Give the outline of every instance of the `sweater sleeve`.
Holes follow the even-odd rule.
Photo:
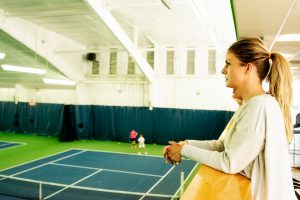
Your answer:
[[[198,148],[214,151],[223,151],[224,149],[224,141],[222,140],[207,140],[203,141],[197,140],[187,140],[188,144],[191,146]]]
[[[220,152],[210,149],[198,148],[199,146],[188,145],[184,145],[181,152],[183,156],[197,161],[224,172],[229,173],[235,174],[241,171],[257,157],[259,153],[263,150],[264,146],[265,132],[265,126],[264,113],[262,107],[262,102],[258,101],[259,102],[253,101],[248,103],[240,114],[237,118],[235,130],[230,138],[229,136],[226,140],[229,140],[227,145],[225,145],[224,150]]]

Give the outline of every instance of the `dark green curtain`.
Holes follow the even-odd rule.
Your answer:
[[[129,142],[129,134],[132,129],[136,130],[139,134],[143,134],[147,143],[167,144],[168,141],[173,140],[177,141],[187,139],[193,139],[204,140],[217,139],[232,116],[233,112],[227,111],[205,110],[176,109],[170,108],[154,108],[150,110],[146,107],[130,107],[108,106],[84,105],[43,104],[38,102],[36,106],[30,106],[26,103],[0,102],[0,130],[5,131],[13,131],[23,133],[32,133],[42,135],[61,136],[59,137],[71,136],[75,139],[85,139],[108,140]]]

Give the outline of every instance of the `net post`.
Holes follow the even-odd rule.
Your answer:
[[[40,181],[39,186],[39,200],[42,200],[42,183]]]
[[[183,195],[184,189],[184,172],[181,172],[180,179],[180,199]]]

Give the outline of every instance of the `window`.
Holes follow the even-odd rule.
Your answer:
[[[208,55],[208,75],[215,75],[216,73],[216,50],[209,50]]]
[[[167,69],[166,73],[169,75],[175,74],[174,73],[174,51],[167,51]]]
[[[92,60],[92,75],[98,75],[99,73],[99,61],[94,60],[93,62]]]
[[[128,75],[134,75],[135,73],[135,67],[136,65],[134,60],[132,56],[130,55],[129,54],[128,61]]]
[[[187,74],[195,74],[195,52],[194,50],[191,50],[187,51]]]
[[[117,74],[117,50],[116,48],[112,48],[111,50],[110,48],[110,74]]]
[[[147,51],[147,61],[152,68],[153,70],[154,68],[154,51]]]

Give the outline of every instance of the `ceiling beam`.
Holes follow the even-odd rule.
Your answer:
[[[285,25],[288,19],[296,6],[299,0],[294,0],[290,7],[290,10],[289,8],[288,12],[285,17],[279,29],[276,34],[276,35],[273,40],[273,41],[270,46],[269,49],[269,51],[270,53],[274,45],[278,39],[278,38],[281,33],[281,32]]]
[[[290,61],[291,64],[296,64],[300,65],[300,61],[298,60],[296,61]]]
[[[97,14],[103,21],[116,37],[132,56],[149,81],[150,81],[153,85],[155,81],[155,77],[153,69],[151,67],[144,57],[137,51],[137,49],[134,44],[111,13],[102,3],[100,0],[85,0],[88,4]]]
[[[292,62],[294,58],[295,58],[300,54],[300,50],[296,52],[293,56],[288,59],[288,61]]]

